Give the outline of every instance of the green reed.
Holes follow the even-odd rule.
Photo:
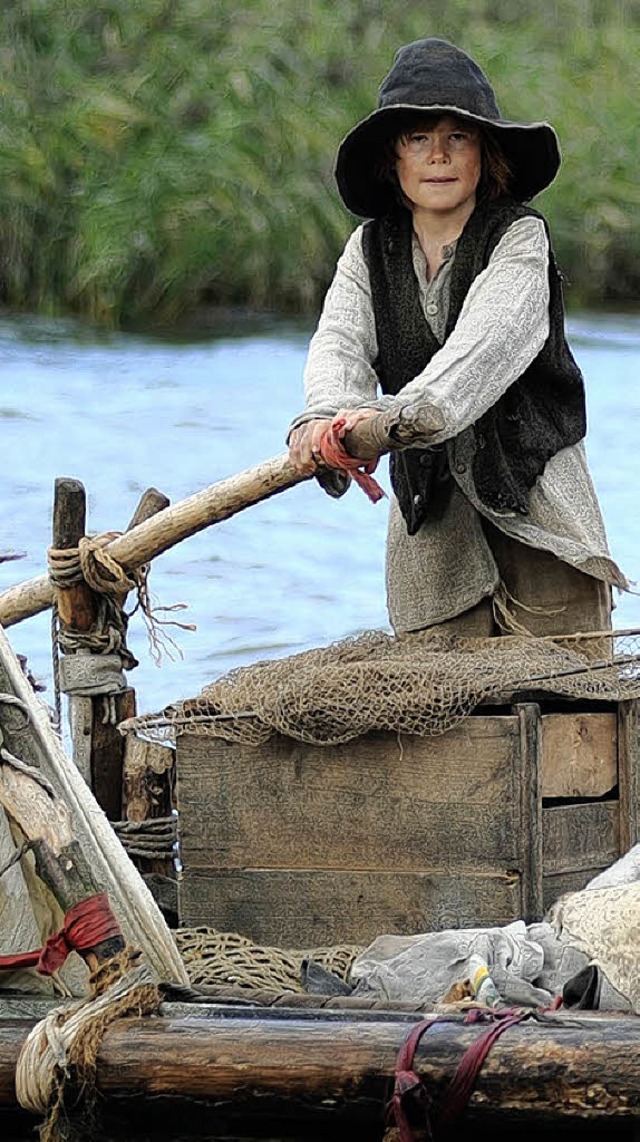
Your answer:
[[[633,94],[640,86],[640,19],[637,4],[594,0],[541,0],[534,10],[523,0],[450,0],[446,6],[425,0],[392,6],[387,0],[253,0],[245,5],[217,0],[9,0],[3,7],[0,83],[0,205],[1,295],[7,306],[49,313],[77,313],[104,325],[178,324],[205,306],[250,306],[282,313],[316,312],[343,242],[357,221],[342,208],[332,180],[336,145],[351,126],[374,107],[377,85],[399,45],[421,35],[443,35],[470,51],[485,66],[508,118],[549,118],[559,131],[565,161],[556,183],[535,202],[549,217],[570,300],[584,304],[626,303],[639,295],[640,197],[636,175],[637,114]]]

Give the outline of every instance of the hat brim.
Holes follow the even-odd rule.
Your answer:
[[[393,104],[376,110],[353,128],[340,144],[335,167],[336,182],[343,201],[351,212],[362,217],[381,217],[397,203],[393,185],[378,178],[377,170],[384,143],[395,136],[408,121],[434,114],[450,114],[476,123],[492,134],[500,144],[512,174],[510,193],[519,201],[527,202],[553,182],[561,163],[560,145],[554,128],[544,121],[526,124],[484,118],[454,106],[438,105]]]

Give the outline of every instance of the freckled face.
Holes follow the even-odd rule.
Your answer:
[[[467,122],[448,115],[407,132],[396,143],[396,170],[401,189],[411,204],[414,211],[437,215],[459,215],[466,221],[474,209],[477,189],[481,173],[481,140],[479,130]]]

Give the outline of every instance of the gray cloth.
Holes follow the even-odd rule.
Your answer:
[[[504,1002],[521,1004],[534,1007],[550,1005],[553,999],[561,994],[563,985],[588,964],[588,956],[582,951],[560,941],[550,923],[541,922],[527,926],[521,919],[503,927],[452,929],[407,937],[384,935],[379,937],[357,957],[352,967],[351,980],[356,984],[353,994],[395,1001],[409,1001],[421,1006],[437,1005],[443,1002],[452,985],[466,981],[472,976],[474,961],[484,963]]]
[[[363,405],[398,409],[408,407],[419,426],[421,399],[442,411],[446,428],[425,438],[425,444],[446,441],[456,486],[444,518],[426,523],[413,538],[408,535],[395,496],[391,499],[387,547],[387,597],[390,621],[397,632],[431,626],[460,614],[496,590],[500,575],[480,523],[480,513],[502,531],[523,544],[549,552],[587,574],[624,590],[629,584],[609,553],[604,525],[582,443],[565,449],[552,458],[531,493],[529,516],[499,515],[483,508],[475,498],[470,473],[471,434],[465,431],[491,406],[537,355],[548,334],[548,244],[542,221],[529,217],[513,224],[497,246],[486,270],[473,281],[454,331],[419,376],[394,397],[379,397],[375,369],[377,346],[367,267],[362,253],[361,228],[356,229],[345,247],[310,346],[305,373],[306,410],[291,424],[291,428],[319,416],[332,416],[338,409]],[[448,311],[450,274],[456,244],[446,248],[443,263],[434,278],[427,282],[426,261],[415,239],[414,261],[423,309],[435,336],[442,341]]]

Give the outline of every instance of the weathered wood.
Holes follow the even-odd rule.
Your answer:
[[[136,696],[134,688],[128,688],[112,696],[115,714],[115,721],[104,721],[104,702],[100,699],[92,699],[91,756],[91,786],[98,803],[111,821],[118,821],[122,818],[123,795],[123,774],[125,743],[118,731],[118,723],[136,715]]]
[[[540,707],[534,703],[522,703],[514,707],[519,722],[520,734],[519,773],[517,784],[520,798],[514,798],[514,804],[520,808],[519,831],[521,851],[520,865],[522,873],[522,904],[520,917],[528,922],[541,919],[543,912],[543,846],[541,822],[541,759],[542,749],[540,725]],[[508,803],[502,809],[508,811]]]
[[[180,923],[185,926],[212,925],[220,930],[237,932],[260,944],[287,948],[314,947],[341,944],[368,944],[381,933],[412,934],[426,931],[476,926],[480,916],[486,924],[504,925],[521,915],[521,888],[519,875],[479,868],[448,870],[444,868],[415,873],[352,870],[251,869],[219,871],[202,869],[191,875],[182,874],[178,883]]]
[[[182,924],[207,924],[241,931],[259,942],[287,944],[366,941],[380,931],[414,931],[539,919],[558,895],[581,887],[625,852],[621,819],[633,813],[630,793],[624,807],[610,782],[612,726],[616,713],[601,710],[542,715],[539,703],[526,702],[496,713],[474,715],[441,737],[371,733],[340,746],[318,747],[276,735],[259,748],[187,734],[177,739],[177,803],[182,871],[178,893]],[[573,767],[563,789],[606,789],[607,797],[543,799],[545,718],[551,728],[546,747],[567,740]],[[566,778],[552,768],[548,787],[557,792]],[[634,770],[629,762],[627,783],[631,791]],[[494,900],[495,882],[504,885]],[[596,760],[606,754],[606,768]]]
[[[622,853],[626,852],[640,840],[640,700],[619,703],[617,710],[617,753],[620,812],[620,841]]]
[[[598,802],[579,802],[572,804],[542,807],[542,820],[544,855],[543,903],[545,911],[564,893],[582,890],[591,879],[607,868],[625,852],[620,843],[620,806],[617,800]]]
[[[6,747],[17,757],[39,768],[43,776],[53,787],[59,799],[71,813],[74,835],[89,865],[98,890],[107,892],[126,940],[140,949],[159,978],[172,979],[185,985],[188,981],[184,965],[165,922],[151,894],[125,855],[108,822],[86,785],[64,752],[59,739],[52,729],[48,710],[33,692],[3,632],[0,628],[0,691],[16,696],[28,717],[18,714],[15,708],[0,703],[0,722]]]
[[[53,796],[33,777],[6,764],[0,766],[0,803],[17,824],[27,840],[32,841],[38,875],[50,890],[63,913],[87,898],[97,894],[99,890],[89,865],[74,837],[71,814],[67,806],[57,796]],[[125,946],[122,937],[115,937],[88,950],[83,956],[92,968]]]
[[[568,805],[542,807],[542,822],[545,874],[606,868],[621,856],[619,810],[617,801],[580,802]]]
[[[153,487],[149,487],[142,494],[134,512],[127,526],[126,531],[129,531],[166,508],[170,506],[170,500],[164,493]]]
[[[366,734],[354,742],[328,747],[306,745],[278,735],[259,748],[182,734],[177,741],[177,792],[182,860],[186,870],[247,867],[301,869],[318,868],[417,871],[456,864],[474,866],[481,851],[483,868],[517,865],[520,848],[519,822],[505,808],[516,797],[515,754],[519,747],[519,731],[516,717],[471,718],[438,739],[382,732]]]
[[[325,747],[306,745],[278,735],[259,748],[185,735],[178,736],[176,772],[182,871],[179,886],[180,921],[187,925],[210,924],[248,934],[258,942],[291,946],[368,941],[381,931],[410,932],[479,923],[504,923],[522,914],[521,875],[530,852],[523,846],[519,807],[518,760],[522,737],[517,716],[473,717],[440,738],[374,732],[344,745]]]
[[[305,1018],[294,1012],[252,1012],[224,1009],[217,1016],[120,1019],[108,1027],[98,1052],[96,1082],[104,1112],[117,1107],[124,1113],[139,1100],[149,1116],[159,1106],[163,1117],[181,1107],[186,1114],[193,1099],[206,1112],[207,1138],[242,1126],[243,1137],[262,1137],[266,1118],[280,1122],[284,1132],[325,1124],[328,1137],[334,1126],[350,1122],[362,1138],[373,1137],[364,1130],[381,1130],[398,1051],[418,1017],[407,1016],[320,1012]],[[640,1114],[640,1022],[639,1018],[567,1012],[542,1023],[529,1021],[513,1026],[496,1041],[479,1073],[462,1121],[479,1125],[495,1119],[521,1126],[528,1124],[636,1120]],[[484,1028],[445,1022],[425,1034],[416,1052],[414,1066],[438,1106],[466,1049],[476,1042]],[[0,1021],[0,1108],[15,1108],[13,1076],[20,1047],[34,1021]]]
[[[140,821],[167,815],[173,809],[172,787],[173,773],[175,765],[175,749],[161,744],[145,741],[130,734],[126,736],[125,762],[123,779],[125,819],[132,821]]]
[[[73,761],[88,787],[92,789],[92,763],[91,758],[92,750],[93,702],[91,696],[75,695],[73,702],[69,703],[68,715]]]
[[[55,479],[54,492],[53,521],[53,547],[62,550],[77,548],[79,540],[86,532],[86,496],[84,486],[76,479],[65,477]],[[86,632],[90,630],[95,623],[97,608],[94,593],[84,581],[80,581],[67,586],[56,585],[55,592],[58,614],[61,626],[76,631]]]
[[[603,796],[617,786],[618,776],[617,751],[617,713],[613,712],[545,714],[542,718],[542,797],[547,798],[583,798]]]
[[[175,750],[157,743],[147,742],[128,734],[125,739],[125,751],[123,775],[123,808],[124,818],[129,821],[145,821],[169,817],[173,810],[173,792],[175,777]],[[166,901],[169,886],[164,882],[168,879],[176,880],[172,855],[165,858],[148,858],[138,856],[132,858],[152,889],[155,884]],[[177,904],[177,891],[174,886],[171,895],[172,904]]]

